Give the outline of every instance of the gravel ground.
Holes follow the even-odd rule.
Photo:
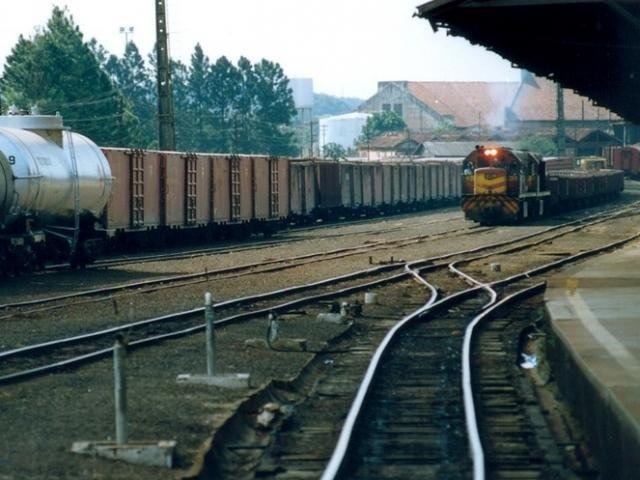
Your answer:
[[[174,378],[181,373],[201,373],[205,370],[203,338],[201,334],[129,354],[127,365],[128,396],[131,440],[174,439],[178,441],[176,470],[131,466],[123,463],[72,454],[69,450],[73,441],[114,439],[113,416],[112,375],[110,361],[103,361],[70,372],[47,376],[27,383],[3,387],[0,393],[3,408],[0,412],[0,422],[4,429],[0,444],[0,478],[115,478],[174,478],[186,470],[204,443],[221,423],[232,414],[238,403],[255,390],[225,390],[189,385],[177,385]],[[348,325],[320,322],[315,319],[319,309],[308,308],[305,315],[287,317],[282,321],[281,338],[305,338],[309,340],[308,352],[279,352],[257,348],[245,348],[246,339],[264,339],[267,320],[244,323],[222,329],[217,333],[218,363],[225,373],[250,372],[252,387],[257,388],[275,378],[285,379],[295,376],[317,351],[325,347],[327,342],[344,332]],[[407,312],[398,311],[397,299],[380,295],[381,306],[370,311],[378,317],[383,311],[392,318]],[[394,289],[416,288],[412,283]],[[366,313],[358,322],[366,321]],[[35,451],[38,461],[32,461]]]

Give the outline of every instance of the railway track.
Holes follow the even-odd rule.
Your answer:
[[[485,232],[491,228],[466,227],[435,234],[420,235],[385,241],[375,241],[364,244],[327,251],[317,252],[291,257],[273,259],[241,265],[153,279],[97,288],[48,297],[44,297],[0,304],[0,319],[20,313],[25,314],[43,311],[43,309],[24,311],[23,308],[55,303],[51,308],[59,308],[71,305],[68,301],[86,297],[97,297],[98,301],[104,300],[105,295],[111,296],[124,291],[134,291],[138,293],[146,293],[175,286],[183,286],[210,280],[214,278],[231,278],[262,273],[271,273],[323,261],[337,260],[345,257],[372,253],[384,250],[396,249],[425,242],[450,235],[456,236],[471,232],[476,233]]]
[[[514,387],[496,368],[496,347],[495,334],[516,320],[523,320],[522,309],[484,329],[476,349],[471,350],[474,328],[504,306],[540,290],[543,284],[525,286],[535,275],[638,238],[634,237],[555,261],[490,284],[482,284],[449,296],[431,305],[427,304],[401,321],[387,336],[375,354],[346,419],[335,450],[323,475],[323,480],[339,478],[411,478],[417,475],[452,478],[467,478],[484,479],[487,470],[500,479],[501,474],[527,478],[548,478],[563,473],[562,462],[557,453],[539,448],[538,439],[549,435],[541,414],[523,414],[523,401]],[[477,417],[482,417],[483,435],[479,433]],[[507,425],[506,437],[502,437],[499,429]],[[485,456],[483,442],[490,447]],[[486,291],[492,292],[488,304]],[[430,322],[424,320],[427,309]],[[495,303],[500,294],[504,300]],[[476,362],[471,363],[472,351]],[[472,383],[472,370],[476,377]]]
[[[200,308],[190,310],[125,324],[88,333],[13,349],[0,353],[5,370],[0,378],[0,383],[9,382],[86,362],[108,355],[110,348],[107,338],[118,332],[129,332],[132,337],[132,346],[137,347],[192,333],[199,330],[202,326],[199,321]],[[458,275],[469,280],[467,276],[454,267],[455,263],[441,262],[455,256],[467,255],[499,245],[491,245],[403,264],[390,264],[334,278],[308,285],[302,285],[264,294],[229,300],[216,305],[217,309],[226,310],[252,303],[252,311],[242,313],[232,312],[221,324],[242,320],[264,314],[270,310],[286,310],[324,298],[334,297],[399,279],[410,274],[420,279],[419,274],[421,270],[433,271],[447,266]],[[382,278],[361,284],[345,286],[330,292],[323,291],[317,294],[292,300],[281,305],[274,305],[271,299],[338,284],[377,274],[383,274]],[[24,367],[30,362],[24,360],[25,357],[38,357],[53,352],[56,357],[67,357],[44,365]],[[532,242],[510,247],[500,253],[521,250],[548,241],[549,236]],[[504,242],[499,246],[518,243],[522,238]],[[464,261],[469,261],[486,256],[486,254],[468,258]],[[581,225],[571,225],[570,231],[584,227]],[[551,238],[566,234],[566,232],[554,233]],[[524,238],[534,238],[540,234],[530,234]],[[607,220],[600,218],[586,225]],[[547,231],[558,230],[562,227],[553,227]],[[396,273],[404,266],[404,272]],[[385,273],[394,270],[397,272],[390,274]],[[16,369],[15,365],[20,365],[20,370]],[[267,299],[272,303],[264,303]],[[82,346],[88,342],[90,346]]]
[[[490,318],[511,303],[540,291],[544,284],[532,284],[532,277],[587,256],[621,245],[639,237],[635,236],[546,264],[493,283],[473,287],[435,302],[435,296],[394,326],[375,352],[371,338],[366,337],[340,355],[331,354],[331,377],[323,377],[304,405],[297,405],[301,418],[289,419],[274,444],[265,449],[264,458],[257,462],[259,472],[287,472],[294,477],[318,478],[324,469],[323,479],[344,478],[413,478],[431,475],[435,478],[470,478],[474,470],[476,479],[483,478],[485,469],[483,443],[491,447],[486,455],[489,472],[521,475],[517,478],[534,478],[538,475],[564,473],[558,456],[547,447],[538,449],[541,439],[549,443],[549,434],[540,414],[522,400],[512,385],[503,379],[495,368],[495,332],[515,322],[530,321],[518,308],[515,316],[502,317],[483,334],[474,353],[476,362],[485,362],[480,369],[474,367],[476,394],[471,389],[471,364],[468,359],[471,351],[473,328],[465,332],[468,327]],[[354,397],[352,381],[362,376],[363,365],[369,356],[373,356],[343,426],[332,457],[325,446],[336,441],[335,422],[341,421],[344,408]],[[490,426],[503,425],[509,423],[508,436],[504,440],[491,434]],[[528,409],[527,416],[510,416],[509,407]],[[481,442],[475,422],[476,417],[481,418],[483,428],[487,429]],[[482,405],[476,410],[473,397],[482,399]],[[501,302],[487,309],[500,296],[504,298]],[[461,371],[466,371],[466,378],[460,379]],[[485,351],[483,342],[491,342]],[[321,411],[323,415],[310,415]]]
[[[418,244],[450,235],[454,237],[465,233],[482,233],[492,229],[488,227],[476,227],[469,230],[463,228],[435,234],[421,235],[386,241],[377,241],[355,246],[291,257],[275,259],[235,266],[133,282],[45,297],[0,304],[0,320],[17,315],[27,315],[94,302],[111,301],[124,292],[143,294],[166,289],[183,287],[215,279],[234,278],[243,276],[277,272],[319,262],[335,260],[351,256],[366,254]],[[604,221],[613,216],[610,212],[604,212],[586,218],[547,228],[535,233],[518,237],[511,241],[494,243],[494,247],[525,240],[561,229],[574,227],[572,231],[580,229],[599,221]],[[480,249],[490,249],[491,244]],[[613,217],[623,214],[617,213]]]
[[[280,238],[273,240],[264,240],[218,245],[214,247],[190,249],[185,251],[156,253],[140,255],[123,255],[115,257],[99,259],[85,267],[85,269],[101,269],[125,266],[134,264],[180,260],[212,255],[222,255],[239,252],[260,250],[264,248],[280,246],[306,241],[314,238],[303,234],[321,230],[323,239],[330,238],[336,239],[354,235],[354,233],[326,233],[327,230],[331,230],[371,223],[381,219],[368,218],[366,219],[304,227],[295,227],[287,238]],[[380,235],[398,229],[394,225],[387,228],[378,227],[356,232],[356,235]],[[430,220],[416,224],[410,224],[409,227],[424,226],[450,222],[451,218]],[[50,265],[45,267],[45,271],[53,271],[70,270],[70,263]],[[387,221],[399,222],[409,216],[404,214],[399,216],[383,217]]]

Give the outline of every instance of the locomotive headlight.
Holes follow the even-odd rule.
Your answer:
[[[496,156],[498,152],[499,151],[495,148],[484,149],[484,155],[489,156]]]

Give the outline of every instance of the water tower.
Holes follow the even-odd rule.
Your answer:
[[[295,122],[296,129],[298,133],[298,137],[302,150],[302,156],[313,156],[314,146],[316,144],[317,134],[314,130],[313,117],[312,111],[314,103],[313,86],[313,80],[310,78],[293,78],[289,80],[289,85],[292,90],[295,107],[297,111],[297,116]]]

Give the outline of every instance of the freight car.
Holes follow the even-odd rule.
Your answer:
[[[492,147],[478,146],[463,160],[463,177],[462,208],[466,218],[481,223],[496,223],[514,221],[541,216],[548,212],[584,206],[612,198],[623,190],[623,173],[616,170],[558,170],[546,171],[546,163],[536,154],[526,151],[519,151],[501,147]]]
[[[68,258],[76,265],[87,263],[95,249],[136,249],[243,236],[258,233],[267,235],[288,225],[418,209],[454,201],[460,197],[460,164],[453,162],[430,162],[368,163],[294,159],[252,155],[231,155],[150,151],[98,147],[88,139],[63,128],[61,117],[39,116],[0,117],[0,273],[15,273],[40,266],[47,260]]]
[[[241,237],[261,233],[267,235],[293,224],[298,225],[330,220],[415,210],[454,201],[460,197],[460,164],[453,162],[425,162],[375,163],[293,159],[254,155],[186,154],[172,152],[111,149],[103,149],[116,180],[102,220],[110,245],[120,248],[132,247],[160,246],[177,241],[210,240]]]
[[[615,169],[622,170],[626,176],[637,179],[640,178],[640,144],[621,147],[612,147],[608,150],[607,155],[610,165]]]
[[[0,274],[14,273],[26,268],[41,266],[45,259],[60,255],[69,256],[75,264],[85,261],[85,253],[82,247],[86,236],[90,236],[93,228],[93,220],[103,210],[111,192],[112,179],[109,164],[99,148],[88,138],[63,128],[62,119],[57,116],[0,116]]]

